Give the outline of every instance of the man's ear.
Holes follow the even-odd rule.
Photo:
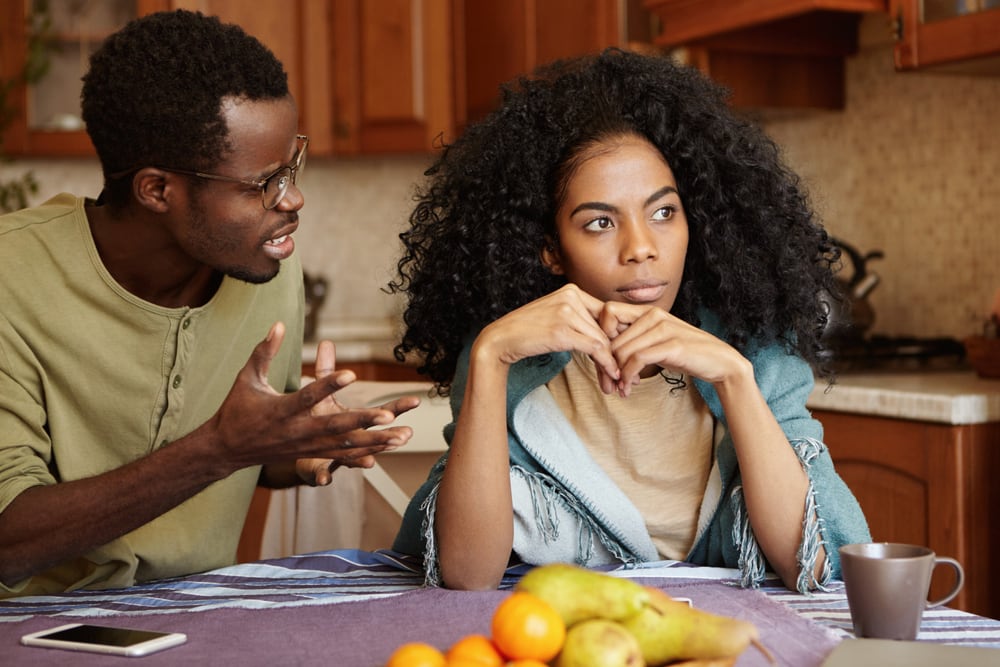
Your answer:
[[[560,254],[557,241],[553,237],[546,236],[544,244],[540,252],[540,258],[543,265],[554,275],[563,275],[564,271],[562,265]]]
[[[139,204],[157,213],[165,213],[169,208],[169,197],[173,182],[172,175],[162,170],[151,167],[145,167],[136,172],[132,179],[132,194]]]

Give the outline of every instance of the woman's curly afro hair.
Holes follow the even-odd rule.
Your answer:
[[[252,100],[279,99],[289,95],[287,76],[280,61],[261,43],[238,27],[197,12],[178,10],[151,14],[134,20],[108,38],[92,56],[81,94],[83,120],[103,166],[108,202],[120,204],[128,199],[129,179],[111,179],[109,175],[150,166],[209,171],[227,151],[227,126],[221,114],[223,99],[229,97]]]
[[[550,273],[540,261],[540,249],[555,233],[555,213],[580,151],[604,139],[630,134],[642,136],[660,150],[673,171],[687,217],[690,238],[682,282],[672,313],[697,326],[701,310],[713,312],[737,349],[779,341],[814,364],[820,357],[825,310],[817,296],[824,290],[834,291],[831,265],[840,254],[816,220],[796,176],[783,164],[777,146],[754,125],[735,116],[726,105],[725,91],[695,70],[663,58],[611,50],[598,55],[552,63],[503,87],[499,108],[443,149],[417,194],[408,229],[400,235],[405,250],[388,291],[407,295],[402,341],[394,348],[397,359],[414,350],[424,360],[420,370],[436,382],[441,393],[448,392],[458,356],[469,335],[507,313],[558,288],[565,279]]]

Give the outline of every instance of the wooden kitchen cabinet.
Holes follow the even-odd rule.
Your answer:
[[[50,53],[51,67],[42,84],[35,86],[16,85],[8,91],[7,103],[13,108],[12,120],[3,135],[2,152],[14,156],[26,155],[47,156],[85,156],[94,154],[94,150],[79,118],[80,77],[85,72],[89,56],[106,37],[137,15],[151,10],[157,0],[115,0],[80,8],[56,0],[50,3],[52,22]],[[32,0],[8,0],[0,4],[0,82],[18,81],[24,71],[29,49],[29,39],[27,21]]]
[[[624,43],[618,0],[516,0],[500,3],[465,0],[268,0],[253,3],[237,0],[115,0],[129,8],[128,17],[175,8],[195,10],[238,24],[265,43],[287,67],[290,88],[299,103],[302,131],[309,135],[311,155],[432,152],[441,142],[452,140],[470,119],[483,117],[496,103],[500,84],[549,60],[592,52]],[[30,127],[26,89],[22,86],[13,92],[18,109],[16,121],[5,137],[5,150],[12,155],[57,156],[94,155],[87,133]],[[0,33],[0,75],[9,80],[23,68],[27,46],[25,0],[3,3]],[[76,99],[79,90],[66,89],[63,94]],[[64,4],[53,2],[53,12]],[[121,25],[107,27],[106,35]]]
[[[55,34],[59,43],[73,45],[81,51],[78,71],[67,77],[68,84],[55,89],[65,98],[57,104],[69,104],[78,117],[79,79],[87,68],[86,58],[105,37],[124,25],[129,19],[157,11],[182,8],[219,16],[224,21],[237,23],[268,46],[284,64],[289,77],[289,86],[299,105],[302,131],[310,136],[310,153],[329,154],[333,147],[333,128],[331,114],[333,93],[327,54],[330,48],[330,13],[328,3],[310,0],[266,1],[248,4],[242,0],[116,0],[116,2],[90,3],[99,9],[114,6],[115,23],[101,22],[99,32],[82,32],[76,35],[62,31]],[[32,91],[21,85],[10,92],[15,111],[13,122],[4,136],[4,152],[16,156],[92,156],[95,152],[84,129],[55,129],[32,121]],[[31,0],[17,0],[2,3],[0,27],[0,78],[6,81],[16,78],[24,67],[28,42],[25,25],[26,9]],[[69,11],[67,3],[55,1],[49,5],[58,26],[63,18],[57,13]]]
[[[674,49],[677,55],[731,90],[732,106],[744,108],[798,108],[843,109],[845,105],[844,59],[858,50],[858,27],[862,13],[886,11],[886,0],[759,0],[754,2],[734,3],[724,0],[645,0],[643,6],[660,20],[660,31],[654,41],[663,48]]]
[[[402,152],[429,152],[439,135],[448,140],[453,139],[454,121],[453,63],[452,48],[454,37],[452,0],[333,0],[332,75],[336,86],[332,112],[336,152],[343,154]]]
[[[910,70],[930,67],[939,68],[954,68],[961,72],[1000,74],[1000,2],[977,0],[969,2],[933,2],[929,0],[889,0],[889,9],[895,32],[894,60],[897,70]],[[964,14],[955,13],[954,8],[959,5],[978,9]],[[939,5],[947,5],[939,12],[935,11]]]
[[[957,426],[819,410],[812,414],[824,424],[825,438],[837,470],[858,500],[867,518],[874,541],[902,542],[929,546],[940,556],[954,557],[964,566],[966,578],[962,592],[949,606],[989,617],[1000,618],[1000,584],[995,567],[995,555],[1000,552],[1000,422]],[[951,585],[949,568],[939,568],[932,583],[931,599],[941,597]]]
[[[499,99],[499,86],[521,74],[528,74],[539,65],[560,58],[572,57],[598,52],[608,47],[626,45],[619,0],[511,0],[503,2],[484,2],[480,0],[456,0],[456,23],[461,27],[456,36],[456,111],[460,124],[480,119],[493,109]]]
[[[618,0],[512,0],[508,2],[485,2],[481,0],[377,0],[335,0],[334,76],[336,80],[336,148],[338,153],[431,152],[442,142],[451,142],[469,121],[481,119],[497,104],[501,84],[552,59],[586,54],[622,44]]]

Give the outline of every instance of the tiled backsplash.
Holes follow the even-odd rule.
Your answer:
[[[1000,115],[1000,77],[895,72],[882,16],[863,22],[863,50],[847,62],[848,110],[763,117],[762,123],[783,148],[789,164],[800,173],[828,230],[864,252],[880,248],[886,256],[870,265],[883,279],[870,297],[877,316],[873,333],[961,337],[979,332],[995,290],[1000,288]],[[405,227],[414,189],[430,160],[429,156],[311,160],[300,182],[306,197],[296,244],[307,272],[326,275],[332,288],[320,314],[321,324],[336,324],[351,320],[396,321],[400,300],[380,291],[392,275],[400,249],[398,234]],[[32,161],[0,166],[0,178],[31,169],[42,184],[36,203],[62,190],[95,196],[100,188],[99,168],[94,160]]]
[[[980,332],[995,291],[1000,288],[1000,114],[1000,75],[993,77],[921,72],[895,72],[885,16],[872,15],[862,23],[862,50],[847,62],[847,111],[764,120],[766,129],[784,149],[789,164],[800,173],[828,230],[864,252],[879,248],[886,255],[869,266],[883,279],[869,297],[877,316],[872,332],[893,335],[962,337]]]

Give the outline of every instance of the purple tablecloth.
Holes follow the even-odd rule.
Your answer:
[[[129,618],[101,618],[100,623],[112,622],[150,629],[186,632],[188,644],[143,658],[147,665],[198,664],[220,666],[329,664],[339,667],[375,667],[382,665],[396,647],[407,641],[423,641],[444,648],[467,633],[489,634],[492,611],[510,591],[462,592],[439,589],[419,589],[388,598],[321,606],[305,606],[258,610],[235,609]],[[819,625],[802,618],[760,592],[736,588],[714,581],[648,580],[649,584],[663,588],[673,595],[689,597],[701,608],[752,620],[759,626],[763,641],[784,665],[818,665],[840,639]],[[65,665],[69,657],[76,666],[107,664],[114,658],[11,645],[20,634],[56,625],[51,618],[41,617],[2,628],[5,638],[3,663],[19,665]],[[758,652],[751,650],[737,664],[747,667],[769,664]]]
[[[422,640],[444,649],[467,633],[489,634],[491,614],[520,573],[512,571],[499,591],[464,592],[422,587],[411,562],[363,552],[333,552],[232,568],[125,590],[0,601],[0,665],[117,665],[128,659],[19,646],[19,637],[26,633],[76,621],[187,633],[188,643],[141,659],[145,665],[326,665],[340,667],[378,667],[399,644]],[[618,572],[662,589],[676,597],[690,597],[697,608],[753,621],[780,666],[817,667],[848,632],[842,591],[806,598],[774,585],[760,591],[740,588],[711,569],[669,565],[665,567]],[[1000,622],[952,611],[943,622],[954,640],[1000,646]],[[753,667],[770,664],[752,648],[739,659],[738,667]],[[963,639],[953,633],[973,632]]]

